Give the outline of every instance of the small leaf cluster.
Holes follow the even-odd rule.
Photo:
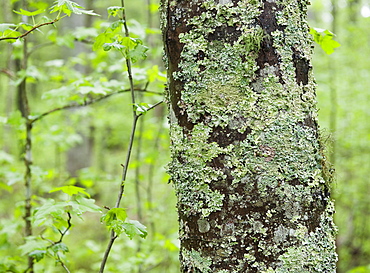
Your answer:
[[[77,3],[69,0],[57,0],[56,2],[55,0],[55,5],[50,8],[51,10],[50,14],[51,13],[57,12],[60,13],[62,12],[69,16],[71,16],[72,12],[74,14],[80,15],[83,14],[90,15],[99,16],[91,10],[84,10],[84,8]]]
[[[315,42],[321,46],[321,47],[325,52],[325,53],[329,55],[333,53],[335,48],[340,47],[340,43],[332,39],[335,37],[335,34],[330,31],[326,29],[316,28],[310,28],[310,33],[313,37]]]
[[[132,240],[135,236],[139,236],[142,238],[146,238],[147,234],[147,230],[145,226],[138,221],[132,220],[127,219],[127,214],[125,208],[112,208],[103,216],[102,216],[101,220],[108,228],[108,229],[112,231],[118,236],[124,233]]]
[[[119,18],[119,19],[111,23],[109,27],[106,30],[106,31],[100,34],[96,37],[95,42],[93,46],[93,50],[97,50],[102,48],[104,51],[108,51],[114,49],[118,51],[122,54],[124,58],[129,59],[134,63],[147,57],[148,47],[144,46],[142,40],[138,38],[129,37],[128,35],[122,35],[122,28],[124,27],[125,21],[123,18]],[[123,7],[108,7],[108,15],[114,17],[118,16],[120,11],[124,9]]]
[[[60,191],[67,195],[67,200],[61,201],[57,201],[51,198],[41,201],[44,203],[36,209],[32,217],[32,222],[35,227],[40,227],[42,231],[38,236],[27,236],[26,243],[19,247],[23,255],[27,255],[33,258],[38,262],[45,258],[46,256],[53,257],[58,262],[62,262],[61,256],[70,251],[67,246],[63,241],[64,237],[72,227],[72,219],[75,215],[82,220],[82,214],[86,212],[101,212],[101,208],[93,203],[95,202],[86,191],[84,188],[78,187],[71,185],[66,185],[68,186],[59,187],[49,191],[52,193]]]

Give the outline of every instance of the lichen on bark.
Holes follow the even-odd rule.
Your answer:
[[[169,83],[168,99],[170,114],[172,158],[169,169],[177,195],[180,229],[182,272],[335,272],[336,255],[334,243],[335,227],[332,220],[334,210],[330,199],[329,176],[324,173],[326,166],[318,131],[314,81],[311,70],[311,42],[305,17],[307,2],[292,0],[259,1],[251,0],[189,0],[166,1],[162,0],[162,18]]]

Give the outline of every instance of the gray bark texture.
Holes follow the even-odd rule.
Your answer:
[[[168,100],[170,115],[171,152],[172,160],[168,168],[177,194],[181,245],[180,256],[182,272],[335,272],[337,257],[335,251],[335,237],[336,229],[333,223],[334,208],[330,196],[331,173],[323,153],[317,122],[315,86],[310,63],[312,48],[306,17],[308,1],[291,0],[162,0],[162,26],[168,70]]]

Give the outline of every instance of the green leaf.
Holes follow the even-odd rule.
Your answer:
[[[44,9],[39,9],[35,11],[32,12],[22,9],[19,10],[21,11],[17,11],[13,10],[14,13],[26,16],[35,16],[44,12],[46,10]]]
[[[71,91],[73,90],[73,86],[69,85],[68,85],[55,89],[53,89],[42,94],[41,99],[46,100],[53,100],[58,99],[62,101],[66,100],[67,99],[71,96]]]
[[[11,29],[6,29],[2,32],[0,32],[0,37],[17,37],[22,35],[22,33],[18,31]],[[9,43],[13,43],[17,40],[15,39],[13,40],[8,40]]]
[[[325,29],[315,28],[310,28],[310,33],[313,37],[315,42],[318,43],[325,52],[325,53],[329,55],[333,53],[335,48],[340,47],[340,43],[332,39],[335,37],[335,34],[330,31]]]
[[[121,220],[112,220],[110,223],[109,227],[108,225],[109,230],[113,230],[118,236],[121,235],[124,230],[124,222]]]
[[[79,27],[74,30],[73,32],[73,36],[78,40],[82,40],[88,38],[96,37],[98,35],[97,30],[96,28],[89,28],[83,27]]]
[[[142,113],[144,113],[145,114],[152,105],[147,103],[139,103],[134,105],[135,107],[135,111]]]
[[[59,242],[61,243],[54,244],[49,248],[55,253],[59,252],[60,250],[63,253],[69,252],[69,250],[67,246],[67,244],[66,246],[63,242]]]
[[[34,26],[31,24],[22,22],[18,24],[18,26],[23,28],[23,29],[27,31],[31,30]],[[38,30],[39,32],[39,29],[35,29]]]
[[[55,39],[55,43],[60,46],[65,46],[69,48],[74,48],[75,44],[75,37],[70,33],[65,34],[67,35],[60,36],[56,36]]]
[[[127,222],[123,223],[123,226],[126,234],[131,240],[134,236],[138,236],[137,235],[143,238],[146,238],[147,234],[147,231],[145,226],[138,221],[134,220],[128,220]]]
[[[78,87],[78,92],[81,94],[85,95],[89,94],[106,95],[108,90],[106,88],[96,85],[98,86],[82,86]]]
[[[2,166],[5,166],[5,164],[10,164],[14,162],[14,156],[2,150],[0,150],[0,162]],[[1,116],[0,119],[1,120]],[[0,122],[1,124],[1,121]]]
[[[107,43],[103,44],[103,47],[104,51],[108,51],[113,48],[119,50],[117,51],[121,51],[126,48],[124,45],[120,44],[116,41],[112,43]]]
[[[157,3],[151,3],[149,6],[149,8],[150,12],[154,14],[154,13],[158,12],[159,8],[159,4]]]
[[[166,74],[163,73],[159,71],[159,69],[158,65],[154,65],[153,67],[147,70],[148,81],[151,82],[155,82],[153,81],[157,80],[161,82],[166,83],[167,81]]]
[[[95,205],[95,200],[93,199],[89,199],[82,196],[76,196],[76,199],[77,200],[68,202],[66,203],[72,207],[72,212],[78,214],[76,215],[80,215],[86,212],[101,212],[101,208],[99,206]]]
[[[147,53],[148,49],[149,48],[143,45],[139,44],[131,51],[129,51],[128,56],[134,63],[139,60],[144,59],[147,57],[146,51]]]
[[[126,217],[127,219],[127,214],[125,209],[121,208],[111,208],[101,219],[102,221],[106,223],[107,226],[111,225],[111,222],[118,219],[118,220],[125,221]]]
[[[112,42],[112,37],[113,39],[114,35],[113,33],[100,33],[95,39],[95,41],[93,45],[93,50],[95,51],[102,48],[104,44]]]
[[[51,9],[50,13],[58,12],[62,12],[69,16],[73,13],[78,15],[85,14],[89,15],[100,16],[100,15],[95,13],[91,10],[84,10],[82,6],[81,7],[78,3],[68,0],[58,0],[54,2],[56,4],[49,9]]]
[[[17,127],[21,127],[25,124],[25,120],[22,115],[20,111],[18,110],[11,112],[7,120],[7,124]]]
[[[55,188],[48,193],[50,193],[58,191],[62,191],[70,196],[76,195],[81,193],[87,196],[87,197],[91,197],[90,196],[86,191],[87,190],[83,188],[70,185],[67,186],[66,186]]]
[[[48,199],[42,206],[37,209],[34,215],[33,219],[34,225],[39,226],[51,219],[62,220],[66,210],[66,202],[57,202],[53,199]]]
[[[116,6],[112,6],[107,8],[108,14],[108,19],[111,16],[115,17],[119,14],[118,13],[124,10],[124,7]]]
[[[366,273],[370,272],[370,265],[365,266],[367,265],[363,266],[361,266],[353,268],[346,273]]]
[[[112,230],[118,235],[120,235],[124,230],[124,221],[126,220],[127,216],[126,210],[122,208],[113,208],[108,211],[101,219],[102,222],[105,222],[106,226],[110,229],[108,230]]]
[[[38,262],[43,259],[46,253],[46,250],[35,250],[31,252],[28,255],[36,260],[36,262]]]
[[[41,251],[46,250],[47,244],[48,244],[46,241],[39,239],[34,236],[30,236],[25,238],[26,239],[26,243],[18,247],[21,251],[21,255],[26,255],[38,250]]]
[[[110,26],[111,29],[114,30],[123,25],[124,23],[124,21],[122,20],[116,20],[118,21],[114,21]]]
[[[121,44],[128,48],[128,50],[131,50],[135,48],[138,44],[142,44],[142,41],[140,39],[136,39],[131,37],[123,37],[121,40]]]

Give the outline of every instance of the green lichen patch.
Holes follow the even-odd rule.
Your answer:
[[[189,264],[189,272],[201,272],[208,273],[212,272],[211,268],[210,267],[212,263],[212,262],[211,258],[204,257],[198,252],[194,250],[189,251],[185,250],[181,253],[186,262],[186,264]]]
[[[334,245],[335,237],[335,228],[332,222],[332,207],[330,207],[327,212],[323,213],[320,224],[314,232],[305,233],[300,245],[291,247],[278,258],[281,262],[278,267],[274,272],[279,273],[291,272],[298,273],[323,272],[334,273],[337,259],[335,252],[335,243]]]

